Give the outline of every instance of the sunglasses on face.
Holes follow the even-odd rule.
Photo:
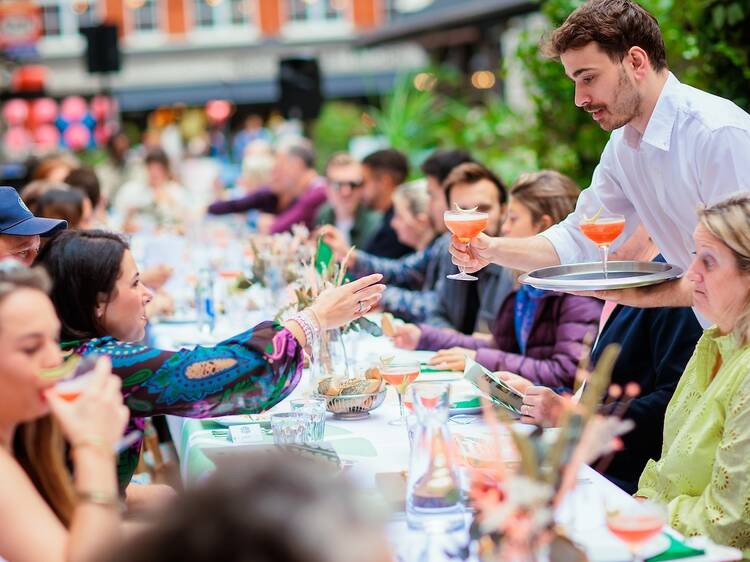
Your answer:
[[[364,181],[360,179],[361,180],[352,180],[336,181],[330,180],[329,184],[334,191],[339,191],[347,186],[351,189],[357,189],[363,186]]]

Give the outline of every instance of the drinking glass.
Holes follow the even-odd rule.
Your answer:
[[[632,562],[642,562],[643,558],[639,554],[642,547],[660,533],[667,521],[667,510],[664,505],[648,500],[636,502],[630,502],[626,505],[611,506],[605,503],[606,513],[606,523],[609,531],[626,545],[630,553]]]
[[[583,234],[598,246],[602,253],[602,258],[604,278],[608,279],[608,252],[611,245],[618,236],[624,231],[625,223],[625,218],[621,215],[612,214],[604,215],[599,214],[593,218],[581,220],[579,227]]]
[[[85,356],[73,355],[66,360],[63,364],[56,368],[44,370],[41,374],[42,377],[59,381],[55,384],[55,392],[62,398],[68,401],[73,401],[77,399],[90,382],[94,374],[93,372],[99,357],[98,353]]]
[[[403,402],[403,395],[409,385],[415,381],[420,373],[420,363],[417,359],[412,361],[396,361],[381,365],[380,370],[383,379],[395,389],[398,395],[399,403],[400,417],[389,422],[390,425],[405,425],[405,414]]]
[[[467,244],[481,232],[486,228],[488,221],[488,214],[485,212],[480,212],[472,210],[459,210],[444,211],[444,221],[449,231],[461,242]],[[467,274],[463,268],[458,266],[460,273],[448,275],[447,278],[454,280],[476,281],[477,277]]]
[[[299,399],[291,400],[290,404],[292,412],[300,412],[310,416],[311,420],[308,430],[307,442],[315,443],[324,440],[326,412],[326,399],[309,398],[311,399]]]
[[[289,444],[302,444],[307,443],[308,429],[312,421],[310,415],[300,412],[286,412],[271,414],[271,427],[273,436],[274,444],[280,445]]]

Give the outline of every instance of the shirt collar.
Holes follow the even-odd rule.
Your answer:
[[[625,125],[624,137],[631,147],[637,149],[642,141],[655,148],[665,151],[670,150],[671,135],[678,112],[678,98],[680,82],[670,71],[667,80],[660,94],[653,112],[642,137],[635,128],[630,125]]]
[[[734,331],[724,335],[722,335],[718,327],[714,326],[706,331],[707,335],[717,347],[719,353],[723,361],[727,361],[737,350],[740,346],[740,339]]]

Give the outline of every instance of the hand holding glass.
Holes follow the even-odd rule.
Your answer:
[[[486,228],[488,221],[488,214],[484,212],[480,212],[473,210],[458,210],[444,211],[444,221],[449,231],[462,243],[468,244]],[[446,277],[453,280],[477,281],[477,277],[467,274],[464,269],[459,266],[460,273],[449,275]]]

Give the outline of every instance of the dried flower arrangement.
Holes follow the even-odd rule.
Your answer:
[[[484,561],[534,560],[542,548],[565,550],[566,559],[586,559],[555,527],[553,515],[556,507],[575,486],[581,465],[609,455],[621,446],[619,436],[633,428],[633,421],[621,419],[622,409],[616,409],[615,415],[603,416],[599,414],[599,403],[609,387],[612,369],[619,351],[618,346],[610,345],[605,349],[593,373],[589,373],[583,362],[578,372],[587,382],[578,402],[567,397],[559,429],[553,439],[543,438],[543,430],[539,427],[527,436],[513,428],[510,414],[494,409],[485,400],[484,417],[490,429],[495,449],[492,458],[497,459],[493,466],[472,471],[470,502],[476,513],[471,528],[471,543],[456,554],[466,560],[470,555],[472,543],[477,545],[480,559]],[[502,433],[511,435],[520,462],[513,464],[517,467],[514,471],[505,465],[500,447]]]

